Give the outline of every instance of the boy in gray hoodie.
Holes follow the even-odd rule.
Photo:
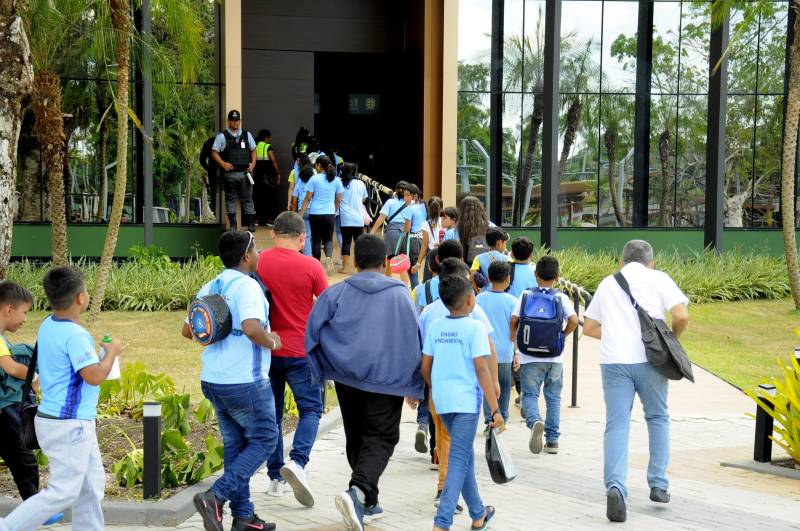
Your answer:
[[[399,440],[399,427],[404,396],[419,400],[423,398],[423,381],[419,370],[421,358],[421,341],[416,312],[405,284],[383,275],[387,261],[387,246],[380,236],[368,234],[358,238],[355,245],[355,262],[359,273],[327,289],[317,300],[308,319],[305,344],[314,377],[320,381],[334,380],[344,423],[347,456],[352,472],[348,490],[336,496],[336,504],[349,531],[363,531],[364,521],[379,517],[383,512],[378,503],[378,482]]]

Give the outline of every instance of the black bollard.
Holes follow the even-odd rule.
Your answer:
[[[773,419],[761,406],[757,406],[755,434],[754,455],[754,460],[758,462],[765,463],[771,461],[772,447],[772,441],[770,438],[773,432]],[[772,399],[774,399],[776,392],[775,386],[768,384],[759,384],[759,391],[758,395],[769,408],[773,407]]]
[[[161,491],[161,433],[162,429],[161,416],[161,402],[144,402],[143,429],[143,446],[144,460],[143,483],[143,499],[160,499]]]
[[[573,331],[572,338],[572,382],[571,403],[570,408],[577,408],[577,390],[578,368],[578,355],[579,333],[579,326]],[[576,315],[580,316],[580,290],[579,286],[575,285],[573,287],[573,296],[574,308]]]

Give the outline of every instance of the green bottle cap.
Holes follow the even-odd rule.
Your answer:
[[[105,334],[103,337],[101,342],[104,343],[110,343],[114,340],[112,340],[112,336],[109,334]]]

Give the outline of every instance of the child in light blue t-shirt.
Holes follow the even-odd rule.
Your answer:
[[[500,388],[499,408],[504,418],[507,422],[509,414],[508,410],[513,379],[512,374],[512,367],[514,356],[514,345],[509,336],[510,325],[514,309],[518,300],[506,292],[510,282],[510,264],[506,262],[493,262],[488,269],[488,279],[492,288],[479,294],[476,299],[478,305],[486,314],[494,330],[490,335],[497,351],[498,373],[498,380]],[[491,423],[489,404],[484,400],[485,425]]]
[[[434,524],[434,530],[451,529],[459,495],[463,497],[469,509],[473,529],[484,529],[495,513],[494,507],[483,505],[476,483],[474,461],[474,444],[483,393],[492,410],[490,427],[504,429],[504,421],[500,412],[489,366],[490,349],[487,330],[483,324],[469,317],[475,307],[475,297],[470,281],[458,275],[443,277],[439,287],[441,299],[451,314],[431,324],[426,334],[421,367],[423,376],[432,389],[432,398],[439,416],[450,434],[451,440],[448,469]]]
[[[105,352],[103,359],[99,358],[92,335],[80,325],[80,316],[89,306],[89,297],[82,272],[73,266],[51,268],[43,279],[44,289],[53,312],[41,325],[37,336],[39,377],[42,399],[34,422],[39,444],[49,460],[49,482],[45,489],[26,500],[0,522],[0,529],[35,529],[55,514],[72,506],[73,529],[100,531],[105,527],[101,503],[104,493],[105,474],[95,429],[100,384],[105,380],[123,348],[117,339],[103,345]]]
[[[249,481],[275,449],[280,435],[277,428],[274,397],[269,380],[271,350],[281,349],[280,338],[269,330],[268,319],[269,306],[262,287],[251,275],[256,272],[259,258],[252,232],[228,231],[219,237],[219,252],[226,269],[201,289],[197,297],[213,294],[221,295],[227,304],[231,315],[232,330],[226,337],[207,346],[202,354],[201,388],[204,395],[211,403],[216,413],[226,456],[223,474],[208,491],[195,495],[193,501],[204,522],[205,529],[222,529],[222,506],[229,500],[234,529],[267,529],[269,525],[257,516],[249,496]],[[188,339],[192,339],[192,330],[187,319],[181,334]]]
[[[530,258],[533,252],[534,247],[532,242],[527,237],[521,237],[514,240],[512,244],[512,259],[511,266],[514,270],[511,274],[511,282],[508,293],[517,298],[526,290],[537,286],[535,275],[535,268],[530,262]]]

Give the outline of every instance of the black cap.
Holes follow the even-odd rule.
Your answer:
[[[233,121],[238,121],[242,118],[238,110],[231,110],[228,114],[227,119]]]

